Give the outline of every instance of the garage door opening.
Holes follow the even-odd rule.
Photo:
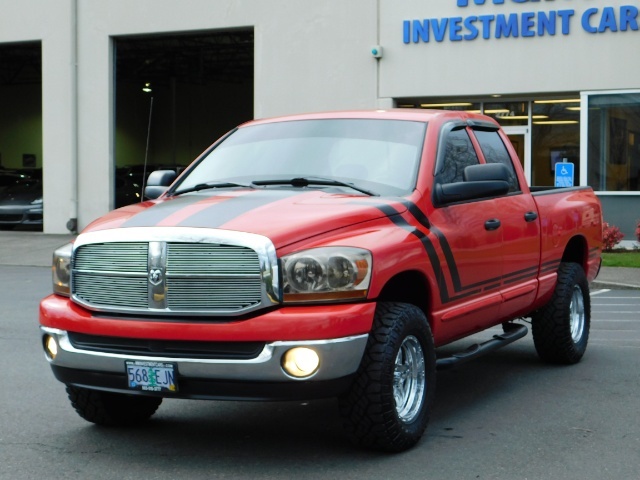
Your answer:
[[[190,34],[120,37],[114,39],[115,53],[115,208],[140,201],[144,173],[163,168],[180,171],[220,136],[238,124],[253,118],[254,62],[254,29],[240,29]]]
[[[42,58],[40,42],[0,44],[0,229],[9,229],[41,231],[43,222],[42,183],[43,150],[42,131]]]

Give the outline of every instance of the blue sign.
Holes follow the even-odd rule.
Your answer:
[[[485,40],[507,38],[554,36],[558,33],[566,36],[570,34],[575,24],[579,23],[584,31],[591,34],[598,34],[610,32],[640,31],[640,9],[633,5],[622,5],[617,7],[589,8],[582,12],[578,12],[574,9],[561,9],[557,10],[496,13],[480,15],[460,15],[451,17],[404,20],[402,30],[403,44],[453,41],[451,42],[470,41],[480,38]],[[464,13],[472,1],[476,8],[483,6],[489,0],[457,0],[457,5]],[[540,0],[511,0],[515,3],[540,2]],[[506,0],[493,0],[493,5],[503,6]]]
[[[560,162],[555,164],[555,187],[570,187],[574,186],[574,165],[575,164],[571,163]]]

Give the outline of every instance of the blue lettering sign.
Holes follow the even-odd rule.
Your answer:
[[[460,7],[467,7],[469,3],[469,0],[457,0],[457,6]],[[485,0],[473,0],[476,6],[477,5],[483,5],[485,4]],[[504,4],[504,0],[493,0],[494,5],[495,4]]]
[[[535,23],[533,19],[535,16],[535,12],[524,12],[521,17],[521,33],[522,37],[531,37],[535,36],[535,30],[534,32]]]
[[[508,20],[505,15],[501,14],[496,16],[496,26],[495,37],[497,38],[513,36],[514,37],[518,37],[518,15],[514,13],[508,16]]]
[[[607,30],[607,29],[613,32],[617,32],[617,24],[615,14],[613,7],[605,7],[602,12],[602,16],[598,30],[599,34]]]
[[[449,37],[451,41],[461,41],[464,39],[460,33],[462,29],[462,25],[461,24],[463,20],[462,17],[455,17],[450,19],[450,28]]]
[[[404,20],[402,30],[404,44],[425,42],[429,43],[432,37],[438,43],[448,40],[452,42],[471,41],[481,37],[485,40],[507,38],[554,36],[559,31],[565,36],[570,34],[572,22],[576,12],[572,9],[533,12],[529,11],[514,13],[447,17],[418,20]],[[633,5],[623,5],[618,7],[588,8],[581,13],[581,26],[585,32],[594,34],[612,32],[640,31],[640,9]],[[466,7],[472,2],[476,5],[485,5],[488,0],[456,0],[459,7]],[[515,3],[523,4],[529,2],[555,1],[553,0],[511,0]],[[492,0],[493,4],[504,4],[506,0]]]
[[[464,21],[464,27],[469,31],[464,37],[465,40],[474,40],[478,35],[479,31],[475,24],[478,19],[477,17],[469,16]]]
[[[581,23],[583,28],[586,32],[594,34],[599,33],[614,32],[631,30],[638,31],[639,29],[638,21],[639,11],[637,7],[630,5],[619,6],[619,16],[617,16],[614,7],[604,7],[601,12],[596,8],[588,8],[582,15]]]
[[[634,6],[620,6],[620,31],[627,31],[630,27],[630,29],[635,31],[639,30],[637,18],[639,14],[638,8]]]
[[[478,19],[482,22],[483,26],[483,39],[490,39],[491,23],[494,21],[495,17],[494,15],[483,15],[478,17]]]
[[[469,0],[457,0],[457,7],[467,7],[469,4]],[[542,0],[511,0],[515,3],[521,3],[519,4],[530,2],[539,2]],[[474,5],[484,5],[486,2],[486,0],[473,0]],[[493,0],[493,4],[504,4],[506,0]],[[548,1],[555,1],[553,0],[545,0]]]
[[[585,31],[589,33],[597,33],[597,28],[591,26],[590,20],[592,16],[598,13],[598,8],[589,8],[583,13],[582,18],[582,26]]]
[[[444,18],[439,21],[436,19],[431,19],[431,27],[434,37],[437,42],[441,42],[444,40],[446,32],[449,19],[448,18]]]
[[[568,35],[570,32],[570,18],[574,15],[575,11],[573,10],[558,10],[558,14],[561,18],[562,27],[561,31],[563,35]]]
[[[556,11],[546,13],[544,12],[538,12],[538,19],[537,32],[538,36],[544,36],[546,31],[549,35],[554,36],[556,32]]]

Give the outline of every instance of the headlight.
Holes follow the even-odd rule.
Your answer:
[[[72,248],[72,244],[69,243],[55,250],[53,257],[52,269],[53,285],[53,291],[57,294],[66,296],[70,296],[70,272]]]
[[[370,251],[357,248],[347,247],[325,247],[303,251],[282,258],[283,270],[284,302],[309,302],[365,299],[367,295],[371,276],[372,260]]]

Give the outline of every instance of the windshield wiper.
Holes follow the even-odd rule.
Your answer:
[[[199,191],[207,189],[224,188],[238,187],[253,188],[253,185],[244,184],[232,182],[208,182],[204,183],[197,184],[192,187],[187,188],[180,190],[175,191],[170,194],[173,196],[181,195],[181,194]]]
[[[306,187],[310,185],[333,186],[337,186],[346,187],[367,195],[370,196],[379,196],[379,194],[377,193],[343,181],[330,178],[318,177],[295,177],[297,178],[285,179],[261,180],[256,180],[251,183],[254,185],[260,186],[279,185],[291,185],[295,187]]]

